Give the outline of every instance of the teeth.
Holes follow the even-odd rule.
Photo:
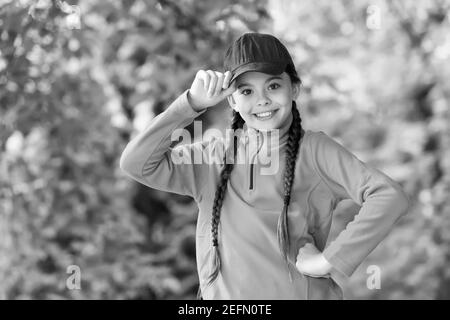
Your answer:
[[[264,113],[259,113],[255,115],[258,117],[266,117],[270,116],[273,112],[262,112]]]

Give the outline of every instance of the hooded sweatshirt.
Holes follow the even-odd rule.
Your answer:
[[[295,262],[299,249],[307,243],[313,243],[336,270],[349,277],[373,249],[384,239],[398,219],[408,211],[409,200],[399,184],[380,171],[366,164],[322,131],[303,130],[296,162],[288,215],[290,243],[289,259],[294,265],[291,277],[279,249],[277,237],[277,223],[283,207],[285,158],[289,126],[282,127],[277,134],[266,135],[245,125],[239,137],[234,168],[229,178],[221,210],[218,231],[218,241],[221,260],[221,268],[218,276],[212,284],[206,285],[212,270],[211,259],[212,246],[211,225],[213,202],[223,164],[223,157],[228,139],[219,137],[171,147],[173,141],[172,134],[192,123],[194,119],[207,110],[196,112],[189,103],[187,89],[163,112],[151,120],[148,126],[128,143],[120,158],[120,168],[133,179],[149,187],[192,197],[196,202],[199,208],[196,229],[196,260],[201,292],[204,299],[343,299],[343,292],[332,277],[314,278],[302,274],[295,269]],[[335,207],[343,199],[350,199],[362,207],[349,224],[326,246]]]

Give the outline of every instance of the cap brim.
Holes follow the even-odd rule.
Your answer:
[[[233,73],[233,75],[231,79],[230,78],[230,83],[231,83],[244,73],[252,71],[255,72],[260,72],[274,75],[278,75],[284,72],[286,66],[287,65],[278,63],[258,62],[253,62],[241,66],[236,69]]]

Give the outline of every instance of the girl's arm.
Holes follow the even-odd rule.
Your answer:
[[[328,247],[323,251],[323,255],[334,268],[349,277],[366,257],[388,234],[397,220],[406,213],[409,207],[409,200],[399,184],[380,171],[365,164],[341,145],[321,131],[318,134],[314,135],[310,145],[310,149],[314,165],[318,174],[328,187],[335,198],[339,200],[346,199],[351,199],[362,206],[359,212],[355,217]]]
[[[131,140],[124,149],[120,159],[120,168],[136,181],[153,188],[190,196],[198,198],[207,176],[208,166],[203,163],[194,163],[193,153],[198,152],[202,153],[203,146],[199,143],[183,145],[171,148],[172,141],[171,136],[176,129],[182,129],[191,123],[197,117],[207,110],[195,111],[189,102],[188,97],[189,90],[186,90],[163,112],[151,120],[147,128]],[[176,152],[181,152],[188,157],[181,161],[179,157],[174,157]],[[190,157],[192,161],[186,161]]]
[[[235,90],[234,84],[230,86],[231,72],[222,73],[209,70],[199,70],[196,75],[191,87],[180,95],[165,111],[154,118],[146,129],[130,141],[122,153],[120,160],[120,168],[137,181],[152,188],[191,196],[196,200],[200,199],[202,188],[207,187],[209,164],[214,159],[209,158],[221,151],[213,148],[223,148],[222,144],[203,142],[191,144],[186,144],[171,148],[172,141],[171,137],[175,130],[184,128],[188,125],[198,116],[205,112],[208,107],[216,105]],[[189,134],[186,130],[185,135]]]

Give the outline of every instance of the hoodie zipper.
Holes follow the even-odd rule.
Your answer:
[[[257,158],[260,147],[259,144],[260,137],[258,137],[256,141],[256,152],[250,160],[250,179],[248,189],[250,190],[254,190],[255,186],[255,158],[256,156]]]
[[[250,166],[250,179],[249,190],[253,190],[254,185],[253,187],[254,173],[254,165],[253,162]]]
[[[255,171],[255,159],[257,156],[260,148],[259,143],[259,137],[257,140],[257,148],[256,152],[250,160],[250,177],[249,186],[249,190],[254,190],[255,186],[255,180],[256,176]]]

